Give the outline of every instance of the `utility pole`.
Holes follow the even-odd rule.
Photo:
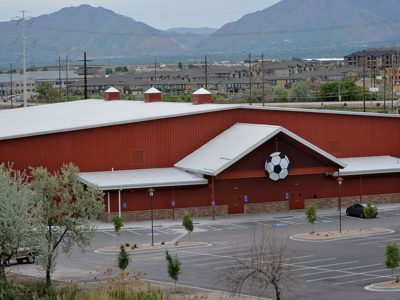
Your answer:
[[[84,66],[84,98],[87,99],[88,99],[88,92],[87,75],[87,62],[90,61],[92,61],[87,59],[87,54],[85,50],[84,53],[84,60],[83,58]],[[81,59],[80,61],[82,61]]]
[[[87,78],[87,55],[85,50],[84,55],[84,98],[87,99],[88,99],[88,95]]]
[[[399,59],[399,50],[397,46],[396,49],[396,66],[395,64],[396,70],[395,77],[393,81],[392,91],[392,95],[391,108],[392,114],[394,111],[394,85],[396,85],[396,81],[398,80],[398,73],[399,63],[398,65]]]
[[[265,77],[264,60],[264,53],[262,53],[261,60],[262,82],[262,106],[265,106],[265,100],[266,102],[265,95]]]
[[[384,113],[386,113],[386,82],[387,78],[386,73],[386,67],[384,70],[384,95],[383,93],[384,101]]]
[[[24,90],[23,95],[24,103],[24,107],[28,107],[27,100],[27,87],[26,68],[26,39],[30,38],[32,36],[26,36],[25,23],[26,21],[30,19],[30,17],[26,17],[25,14],[26,10],[22,10],[22,17],[17,16],[15,19],[22,23],[22,33],[21,37],[22,41],[22,48],[23,54],[22,52],[23,60],[23,76]]]
[[[207,56],[205,56],[205,89],[208,90],[208,65]]]
[[[341,92],[341,80],[339,80],[338,89],[338,100],[340,103],[342,99]]]
[[[10,67],[10,100],[11,110],[13,107],[13,74],[12,76],[13,72],[13,66],[11,62]]]
[[[156,87],[157,79],[157,57],[155,57],[154,64],[154,79],[155,83],[154,87]]]
[[[252,105],[252,68],[251,57],[251,53],[249,53],[248,62],[249,60],[249,104]]]
[[[69,79],[69,67],[68,56],[66,56],[66,101],[69,101],[69,93],[68,89]]]
[[[364,49],[363,54],[363,110],[365,113],[366,109],[366,95],[365,90],[366,86],[365,82],[366,72],[366,52]]]
[[[58,82],[59,88],[59,98],[60,102],[62,101],[62,97],[61,93],[62,89],[61,84],[62,86],[61,73],[61,58],[59,55],[58,64],[59,78]]]

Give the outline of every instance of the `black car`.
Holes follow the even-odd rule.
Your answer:
[[[368,207],[367,206],[367,204],[363,204],[357,203],[352,205],[346,209],[346,215],[351,216],[363,218],[365,217],[364,214],[364,208]],[[376,217],[378,213],[378,208],[373,205],[371,206],[374,208],[375,212],[374,218]]]

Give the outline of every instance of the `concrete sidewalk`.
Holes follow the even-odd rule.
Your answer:
[[[217,216],[214,221],[209,217],[193,218],[194,225],[221,225],[229,223],[242,223],[256,221],[270,221],[285,217],[305,217],[305,210],[292,210],[290,211],[286,211],[271,213],[245,214],[222,216]],[[154,226],[166,228],[175,226],[179,226],[183,223],[181,219],[177,219],[173,220],[154,220]],[[123,229],[132,229],[149,228],[151,225],[151,221],[138,221],[134,222],[124,222],[124,226]],[[386,211],[396,210],[400,209],[400,202],[395,204],[383,204],[377,205],[379,212]],[[94,223],[97,230],[114,230],[114,227],[112,223],[108,223],[97,220]],[[338,208],[327,208],[325,209],[318,209],[317,214],[320,216],[338,214]],[[342,207],[342,214],[345,214],[346,207]]]

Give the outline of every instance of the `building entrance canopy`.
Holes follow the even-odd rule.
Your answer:
[[[207,184],[208,180],[199,175],[172,168],[158,168],[154,169],[121,170],[115,171],[89,172],[83,172],[78,175],[81,182],[85,184],[94,186],[104,191],[111,190],[115,190],[136,189],[154,187],[152,188],[162,187],[179,186],[202,185]]]

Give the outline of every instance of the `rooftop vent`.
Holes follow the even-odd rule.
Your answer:
[[[153,102],[159,102],[163,101],[162,98],[162,94],[160,91],[153,87],[151,87],[151,88],[144,92],[144,100],[146,103]]]
[[[120,100],[121,98],[121,94],[119,90],[113,87],[111,87],[105,91],[104,94],[104,99],[105,101]]]
[[[212,93],[207,90],[203,88],[200,88],[192,94],[192,102],[194,105],[205,104],[211,104],[212,102]]]

